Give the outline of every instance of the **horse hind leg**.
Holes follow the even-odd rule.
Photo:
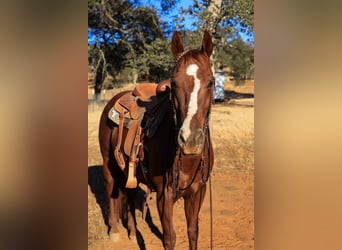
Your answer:
[[[192,250],[196,250],[197,248],[198,236],[198,221],[199,213],[205,194],[206,190],[206,186],[204,184],[199,191],[193,194],[189,197],[184,198],[184,205],[186,218],[187,222],[187,226],[189,245],[189,249]]]
[[[110,240],[116,242],[120,240],[120,233],[118,227],[118,220],[119,218],[118,213],[119,211],[118,207],[119,203],[119,197],[114,191],[114,179],[109,169],[109,160],[105,158],[103,161],[103,170],[105,183],[106,195],[108,203],[108,208],[107,212],[108,216],[108,222],[109,230],[108,232]]]
[[[127,205],[127,226],[129,233],[129,237],[131,241],[137,242],[136,229],[136,222],[135,209],[135,205],[136,189],[127,189],[127,200],[128,198]]]

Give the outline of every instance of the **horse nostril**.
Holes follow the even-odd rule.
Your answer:
[[[195,140],[199,142],[203,140],[204,135],[202,130],[197,130],[195,136]]]
[[[197,133],[196,135],[196,139],[195,137],[196,141],[200,141],[202,138],[202,134],[201,133]]]
[[[185,130],[181,129],[179,135],[180,133],[180,138],[184,143],[186,141],[184,135],[184,131]]]
[[[182,134],[184,134],[184,130],[182,129],[180,129],[178,136],[178,142],[181,146],[184,145],[185,141],[184,135]]]

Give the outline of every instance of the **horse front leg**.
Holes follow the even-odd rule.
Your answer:
[[[108,203],[108,208],[107,212],[108,216],[108,222],[109,230],[108,232],[110,240],[114,241],[115,242],[120,240],[120,235],[119,230],[117,224],[118,224],[119,216],[118,212],[119,212],[118,206],[119,204],[119,195],[115,195],[118,196],[114,198],[115,194],[113,194],[114,188],[114,179],[109,169],[109,160],[104,158],[103,163],[103,172],[104,176],[105,184],[106,195]]]
[[[163,233],[163,245],[166,250],[174,249],[176,241],[176,235],[173,226],[172,218],[173,216],[173,206],[174,204],[172,188],[168,187],[166,188],[160,187],[163,185],[160,185],[157,189],[157,204],[160,220],[162,225]]]
[[[187,223],[187,228],[189,244],[189,249],[192,250],[196,250],[197,248],[198,234],[198,224],[199,212],[204,199],[205,194],[206,190],[206,185],[203,185],[197,192],[188,197],[184,197],[184,204],[185,212]]]

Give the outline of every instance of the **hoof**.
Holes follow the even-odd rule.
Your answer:
[[[137,238],[136,236],[131,236],[129,237],[132,242],[137,243],[138,243]]]
[[[137,187],[137,180],[135,176],[133,179],[128,179],[125,186],[126,188],[130,188],[132,189]]]
[[[109,235],[109,239],[113,242],[117,242],[120,241],[121,238],[120,233],[112,233]]]

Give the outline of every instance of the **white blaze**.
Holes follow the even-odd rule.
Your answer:
[[[185,141],[187,140],[191,133],[190,127],[190,123],[192,118],[196,113],[198,108],[198,102],[197,100],[198,94],[200,87],[200,81],[197,77],[198,65],[194,64],[192,64],[188,66],[186,70],[186,74],[194,77],[194,87],[191,93],[189,102],[187,115],[183,123],[181,130],[183,130],[183,134],[182,134]]]

